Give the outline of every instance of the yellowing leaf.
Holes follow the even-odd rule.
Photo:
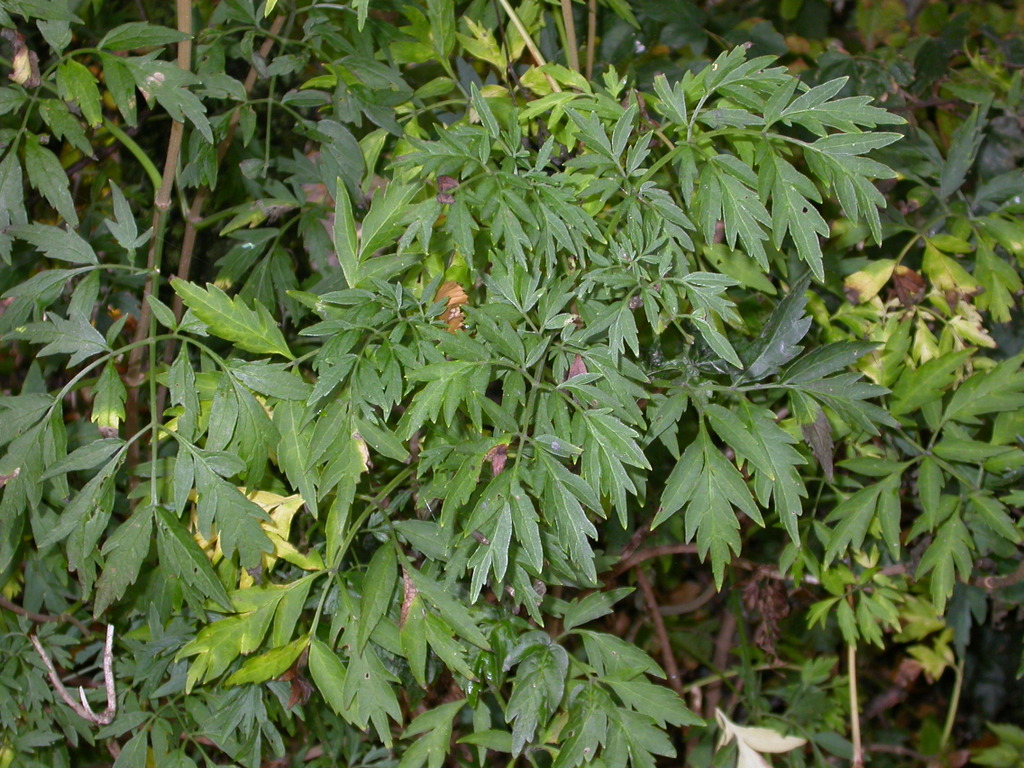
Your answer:
[[[720,748],[736,739],[739,754],[736,768],[770,768],[770,764],[762,757],[762,753],[772,753],[776,754],[788,752],[803,746],[807,742],[803,737],[785,736],[769,728],[740,726],[734,723],[720,710],[716,709],[716,719],[723,732],[718,746]]]
[[[935,287],[943,291],[969,295],[976,293],[980,287],[979,283],[954,259],[941,253],[937,248],[929,244],[925,248],[922,264],[922,270],[932,282]]]
[[[896,264],[893,259],[882,259],[871,263],[867,268],[849,275],[844,281],[844,293],[850,302],[856,304],[867,302],[876,297],[881,290],[890,279]]]

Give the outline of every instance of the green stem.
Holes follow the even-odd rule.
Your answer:
[[[155,165],[135,140],[109,119],[104,117],[103,124],[107,131],[119,141],[128,150],[144,169],[154,189],[159,189],[162,181],[160,172]]]
[[[941,744],[943,748],[948,747],[952,733],[962,691],[962,687],[964,676],[964,670],[965,658],[960,658],[954,668],[955,678],[954,685],[941,739]]]

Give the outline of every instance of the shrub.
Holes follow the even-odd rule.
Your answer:
[[[1023,257],[1020,45],[1008,13],[989,3],[957,16],[933,2],[908,19],[902,4],[860,2],[846,26],[821,2],[786,2],[759,22],[740,22],[763,3],[726,2],[713,19],[692,2],[669,14],[648,4],[428,3],[196,3],[139,20],[137,6],[0,1],[11,79],[0,91],[5,394],[0,400],[0,576],[5,673],[0,678],[1,765],[212,765],[426,765],[647,766],[662,763],[762,765],[762,752],[794,765],[917,759],[966,746],[985,718],[1006,720],[1021,651],[1006,628],[1019,620],[1022,405],[1019,298]],[[924,680],[954,681],[935,711],[916,704]],[[985,674],[1004,682],[988,710],[974,704]],[[878,718],[898,714],[918,735],[896,738]],[[830,25],[863,55],[824,44]]]

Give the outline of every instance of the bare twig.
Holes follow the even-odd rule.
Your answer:
[[[93,634],[86,625],[70,614],[64,613],[58,615],[37,613],[31,612],[0,595],[0,607],[22,616],[35,623],[70,623],[80,630],[86,636]]]
[[[636,571],[637,580],[645,599],[653,626],[660,646],[662,659],[668,679],[669,685],[682,698],[684,694],[678,667],[652,585],[646,574],[641,568]]]
[[[847,648],[847,663],[848,669],[852,751],[852,768],[864,768],[864,753],[861,738],[857,683],[856,660],[856,647],[855,643],[848,643]]]
[[[98,725],[110,725],[116,716],[116,699],[115,680],[112,669],[113,657],[113,643],[114,629],[113,625],[107,625],[106,639],[103,652],[103,673],[106,696],[106,709],[98,714],[93,711],[87,700],[84,687],[79,687],[80,702],[76,701],[65,687],[50,658],[35,634],[28,637],[47,669],[49,679],[55,691],[66,704],[80,717],[88,722]]]
[[[712,667],[717,670],[725,670],[728,666],[728,662],[737,625],[735,613],[731,610],[727,610],[722,613],[721,623],[715,640]],[[704,702],[704,713],[707,718],[713,718],[715,710],[719,707],[722,693],[722,679],[720,675],[708,687]]]
[[[566,54],[568,67],[576,72],[580,72],[578,45],[573,15],[572,0],[561,0],[561,10],[566,36]]]
[[[176,276],[182,280],[188,280],[198,232],[197,226],[201,218],[202,210],[209,194],[209,188],[203,187],[197,192],[187,213],[181,251]],[[231,114],[225,136],[217,147],[216,164],[220,166],[232,143],[240,121],[242,108],[240,104]],[[282,14],[275,18],[259,51],[259,56],[265,60],[268,56],[285,22],[286,15]],[[255,65],[251,66],[243,85],[244,92],[248,95],[254,86],[258,75]],[[174,298],[172,308],[176,318],[180,321],[183,311],[183,301],[177,293]]]
[[[152,331],[151,312],[148,297],[154,293],[161,268],[167,215],[171,205],[171,194],[180,157],[184,126],[184,122],[172,121],[160,188],[156,191],[151,231],[152,235],[147,261],[147,278],[144,288],[134,342],[138,344],[130,353],[125,381],[129,385],[125,425],[127,434],[132,435],[138,431],[139,421],[139,387],[143,380],[143,355],[149,350],[151,365],[155,364],[156,358],[152,350],[142,343]],[[191,71],[192,45],[192,0],[176,0],[177,30],[189,36],[177,44],[177,66],[185,72]],[[140,447],[139,442],[133,442],[129,448],[128,459],[130,466],[137,465]],[[150,418],[158,418],[159,414],[153,413]],[[155,407],[155,402],[151,400],[151,407]]]
[[[1012,586],[1024,580],[1024,561],[1023,559],[1014,572],[1004,576],[988,576],[979,578],[973,581],[973,585],[989,591]]]
[[[684,615],[698,610],[713,599],[719,592],[716,585],[712,583],[699,595],[695,598],[686,602],[662,606],[659,610],[662,616],[679,615]]]
[[[589,0],[588,7],[588,36],[586,58],[586,69],[585,76],[588,81],[592,80],[595,61],[595,53],[597,34],[597,4],[596,0]]]
[[[697,554],[697,545],[689,544],[673,544],[653,547],[638,551],[621,560],[609,576],[609,580],[616,578],[647,560],[666,555],[679,554]]]

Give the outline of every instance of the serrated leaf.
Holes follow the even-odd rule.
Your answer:
[[[985,135],[982,125],[987,113],[987,106],[977,105],[972,111],[970,116],[958,125],[954,132],[951,146],[940,176],[939,194],[940,198],[947,198],[961,187],[974,161]]]
[[[861,549],[870,526],[882,504],[880,498],[883,494],[887,497],[898,496],[901,474],[896,472],[883,480],[860,489],[838,504],[826,518],[826,522],[832,522],[836,524],[827,543],[824,559],[826,565],[851,548],[855,550]]]
[[[602,592],[594,592],[584,597],[571,602],[563,617],[563,631],[568,632],[575,628],[608,614],[614,604],[634,591],[632,587],[624,587]]]
[[[180,68],[175,63],[144,57],[129,57],[123,61],[138,88],[151,103],[154,99],[177,122],[191,122],[207,142],[212,144],[214,140],[211,126],[205,114],[206,108],[204,103],[187,88],[198,83],[198,77]]]
[[[799,344],[809,330],[812,319],[804,314],[807,301],[806,294],[810,279],[804,278],[794,283],[790,292],[778,305],[764,326],[760,334],[744,357],[749,361],[740,380],[758,381],[774,373],[797,356],[804,349]]]
[[[565,649],[547,639],[540,638],[540,633],[534,632],[522,640],[518,656],[518,665],[511,693],[505,708],[505,721],[512,724],[512,754],[517,757],[535,738],[538,728],[545,724],[561,701],[565,686],[565,677],[569,662]]]
[[[185,583],[229,612],[233,610],[231,603],[223,586],[217,578],[209,560],[177,518],[162,508],[156,508],[159,521],[157,541],[160,554],[160,562],[185,581]]]
[[[1003,361],[990,370],[975,373],[956,388],[943,415],[944,419],[970,424],[975,422],[975,417],[983,414],[1017,410],[1024,407],[1024,374],[1020,370],[1024,356],[1019,354],[1012,358]]]
[[[611,679],[605,681],[627,706],[651,718],[663,728],[668,724],[680,726],[705,726],[704,720],[687,708],[675,692],[663,686],[654,684],[642,678],[627,681]]]
[[[91,245],[74,231],[36,223],[11,229],[12,234],[38,248],[46,257],[73,263],[94,265],[98,264],[98,259]]]
[[[463,699],[428,709],[413,720],[402,734],[402,738],[418,737],[404,753],[397,768],[421,768],[425,765],[429,768],[441,768],[449,754],[453,720],[466,703]]]
[[[324,643],[314,638],[310,644],[309,659],[309,669],[314,683],[328,704],[335,713],[346,717],[349,712],[349,706],[346,702],[343,693],[347,677],[346,668],[334,651]]]
[[[484,650],[490,649],[487,639],[477,626],[466,606],[446,593],[443,587],[428,576],[414,569],[409,569],[408,573],[414,585],[427,601],[437,609],[446,622],[450,624],[460,636]]]
[[[77,104],[90,127],[96,128],[102,121],[102,108],[100,94],[96,78],[83,63],[69,58],[61,62],[57,69],[56,78],[58,93],[62,99],[73,104]]]
[[[287,644],[246,660],[241,667],[224,681],[225,686],[262,683],[280,676],[290,668],[310,643],[310,635],[305,635]]]
[[[128,22],[115,27],[105,34],[97,46],[100,48],[115,51],[128,51],[140,48],[161,46],[189,39],[190,36],[174,29],[146,22]]]
[[[933,604],[938,613],[944,613],[947,599],[952,595],[957,573],[964,579],[969,578],[973,566],[971,554],[973,539],[963,522],[959,514],[954,514],[940,526],[933,540],[924,553],[915,574],[915,578],[919,579],[930,573],[930,592]]]
[[[98,617],[104,613],[109,606],[121,598],[129,586],[135,582],[151,546],[154,512],[152,507],[143,507],[133,513],[129,519],[122,523],[103,545],[102,552],[105,558],[102,572],[96,584],[96,600],[93,610],[93,616]]]
[[[363,580],[363,592],[359,620],[359,629],[357,639],[357,650],[361,653],[377,625],[387,614],[398,578],[398,566],[396,553],[389,542],[378,547],[371,559]]]
[[[78,227],[79,221],[70,192],[68,178],[57,156],[50,150],[41,145],[38,138],[33,133],[26,133],[24,138],[25,146],[25,166],[30,184],[44,196],[71,227]]]
[[[172,286],[188,308],[208,327],[211,333],[234,343],[241,349],[259,354],[271,353],[294,359],[281,331],[267,309],[257,301],[255,311],[249,308],[241,297],[231,298],[215,285],[209,283],[206,290],[180,279],[173,279]]]
[[[716,584],[720,587],[724,578],[724,567],[740,550],[739,522],[733,508],[742,510],[747,516],[763,525],[760,514],[740,473],[712,443],[706,429],[702,423],[699,435],[687,449],[667,480],[660,507],[652,524],[652,529],[680,509],[684,509],[686,540],[696,538],[699,556],[704,559],[710,554]]]

